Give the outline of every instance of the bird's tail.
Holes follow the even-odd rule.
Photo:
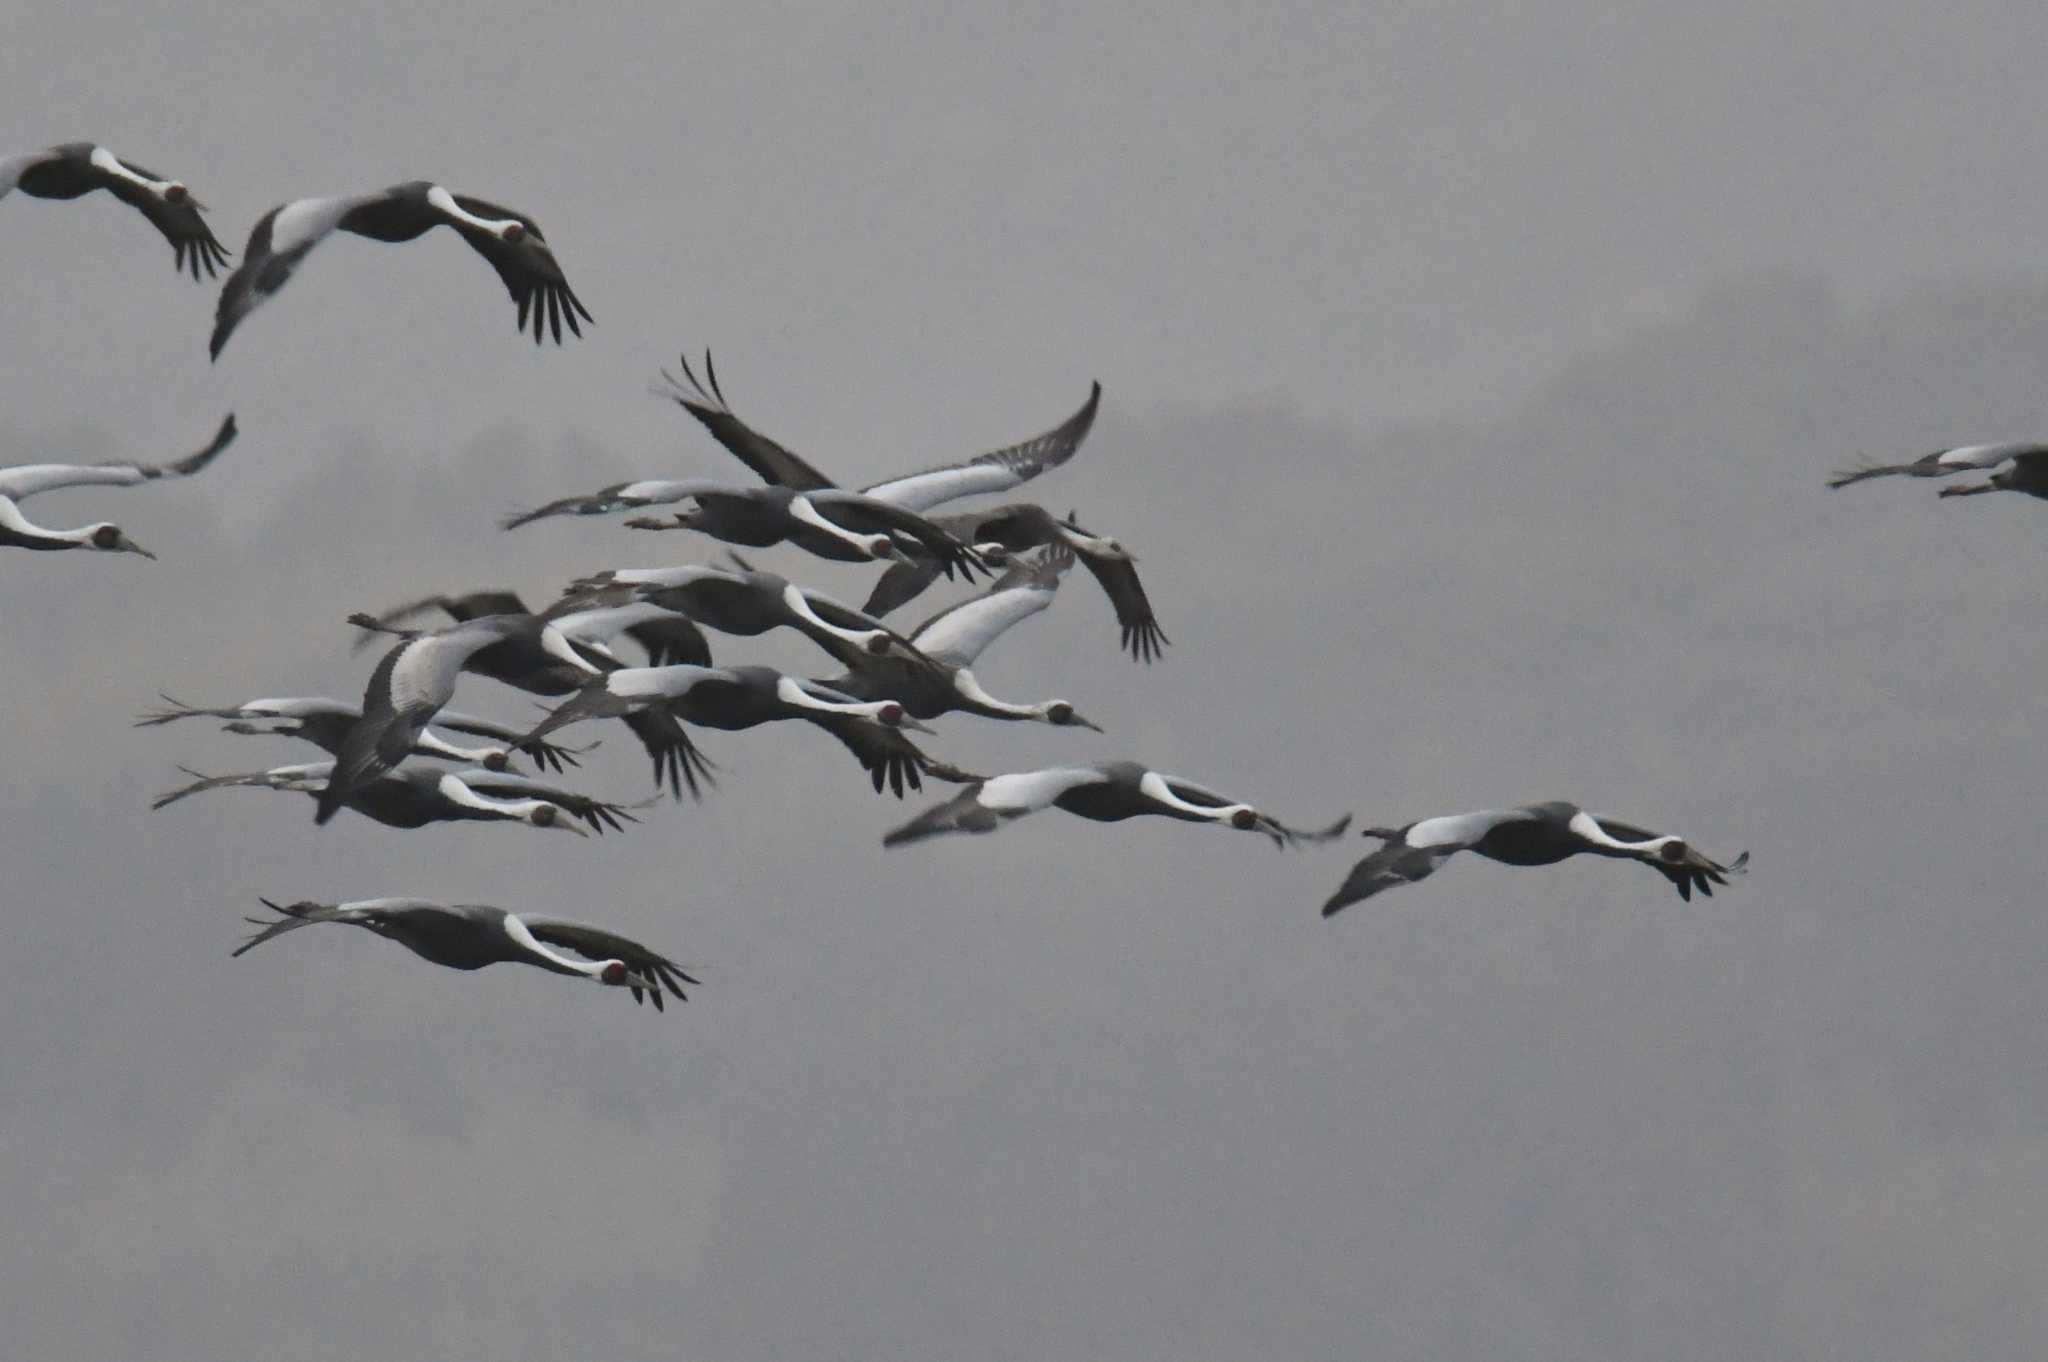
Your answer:
[[[885,834],[882,845],[887,848],[905,845],[952,832],[987,833],[995,831],[1000,825],[1000,817],[978,801],[983,786],[978,783],[968,787],[951,799],[929,808],[912,820]]]

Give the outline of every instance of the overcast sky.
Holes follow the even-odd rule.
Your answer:
[[[208,365],[213,290],[178,277],[148,224],[112,201],[3,201],[0,463],[182,454],[233,408],[244,437],[194,482],[38,498],[48,524],[114,519],[163,558],[6,554],[0,918],[0,1283],[11,1347],[30,1357],[1296,1358],[1993,1357],[2039,1355],[2048,1332],[2048,1076],[2041,1065],[2039,508],[2016,496],[1943,503],[1922,483],[1822,489],[1834,466],[2040,432],[2048,328],[2048,112],[2040,9],[1772,5],[1613,16],[1596,7],[1052,8],[975,19],[941,7],[643,8],[625,18],[519,5],[193,10],[151,26],[127,9],[43,6],[12,19],[0,56],[4,151],[87,137],[191,184],[232,249],[275,202],[429,176],[534,215],[598,322],[584,341],[535,350],[488,269],[446,232],[401,249],[337,238]],[[709,557],[709,542],[561,521],[502,535],[497,512],[634,475],[743,473],[648,385],[679,351],[710,346],[741,413],[852,482],[975,451],[1044,429],[1103,381],[1104,413],[1082,455],[1034,489],[1134,547],[1173,648],[1150,670],[1119,656],[1109,609],[1084,577],[977,669],[999,695],[1069,698],[1109,735],[947,721],[933,749],[980,770],[1130,754],[1307,823],[1350,809],[1371,823],[1556,796],[1755,859],[1750,876],[1688,907],[1647,871],[1604,862],[1519,871],[1471,859],[1324,923],[1315,910],[1366,844],[1276,854],[1259,838],[1153,820],[1103,827],[1050,812],[989,837],[882,852],[880,834],[921,804],[874,796],[841,750],[808,731],[705,735],[720,789],[602,840],[471,825],[401,833],[282,794],[228,790],[150,813],[180,764],[227,772],[318,755],[279,741],[127,725],[160,689],[197,702],[362,690],[343,615],[431,591],[509,585],[542,600],[580,571]],[[666,1015],[531,969],[444,972],[364,933],[322,929],[228,960],[255,901],[404,893],[604,920],[689,963],[706,982]],[[578,788],[632,801],[649,777],[630,741],[599,732]],[[714,639],[718,658],[830,670],[798,642]],[[782,552],[771,566],[852,597],[872,574]],[[518,721],[532,700],[475,679],[459,704]]]

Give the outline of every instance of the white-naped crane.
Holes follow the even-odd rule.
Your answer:
[[[1116,540],[1081,529],[1072,511],[1063,521],[1036,503],[1013,503],[975,512],[932,517],[932,521],[973,546],[985,560],[993,563],[1039,548],[1059,548],[1072,553],[1094,576],[1113,606],[1121,631],[1122,643],[1135,660],[1150,664],[1170,641],[1158,624],[1136,570],[1137,559]],[[937,579],[937,568],[929,560],[914,558],[896,561],[882,575],[862,608],[877,619],[915,598]]]
[[[894,847],[949,833],[987,833],[1028,814],[1052,807],[1098,822],[1115,822],[1137,816],[1152,815],[1264,833],[1279,847],[1333,840],[1349,826],[1349,814],[1319,831],[1293,829],[1250,806],[1183,778],[1168,775],[1133,761],[1108,761],[1005,774],[972,783],[953,797],[885,835],[883,846]]]
[[[969,546],[918,513],[857,493],[832,490],[801,492],[782,487],[747,487],[708,479],[650,480],[616,484],[591,494],[563,498],[501,518],[501,526],[510,530],[548,517],[600,515],[651,506],[689,503],[686,509],[664,516],[633,517],[623,524],[641,530],[693,530],[732,545],[760,548],[787,542],[818,557],[840,562],[895,561],[905,556],[904,544],[937,561],[948,578],[958,572],[969,580],[981,562]]]
[[[1053,551],[1031,559],[1019,559],[982,593],[940,611],[911,634],[909,639],[925,660],[916,664],[894,656],[876,656],[849,647],[835,650],[850,672],[823,684],[867,701],[895,700],[915,719],[933,719],[954,711],[1002,720],[1039,722],[1062,727],[1076,726],[1103,731],[1063,699],[1021,704],[999,699],[984,689],[971,668],[984,650],[1007,629],[1048,607],[1073,557]]]
[[[0,199],[15,189],[30,197],[68,201],[102,189],[141,212],[169,243],[174,251],[174,271],[189,270],[194,281],[200,280],[202,268],[210,278],[229,256],[202,217],[205,208],[182,183],[123,160],[105,147],[86,140],[60,144],[38,151],[0,157]]]
[[[385,826],[411,830],[442,822],[503,822],[588,835],[573,820],[580,820],[598,834],[638,820],[625,805],[599,800],[516,774],[478,768],[456,771],[433,767],[407,766],[381,773],[343,796],[341,805]],[[179,766],[193,782],[155,797],[151,807],[158,810],[198,793],[222,788],[262,788],[322,796],[336,765],[330,761],[284,765],[259,771],[214,776]]]
[[[437,594],[418,599],[373,616],[381,628],[400,626],[422,614],[436,610],[457,622],[485,615],[531,613],[519,593],[502,589],[484,589],[453,596]],[[673,615],[636,624],[624,632],[647,653],[648,666],[684,663],[711,666],[711,652],[702,631],[691,620]],[[375,633],[365,632],[356,642],[359,649],[374,641]],[[566,607],[560,602],[541,614],[546,617]],[[573,689],[576,681],[564,689]]]
[[[1602,815],[1594,815],[1566,801],[1549,801],[1511,808],[1432,817],[1394,829],[1370,826],[1362,835],[1383,841],[1380,848],[1356,864],[1338,891],[1327,900],[1322,911],[1324,918],[1390,887],[1426,879],[1451,855],[1466,850],[1510,866],[1550,865],[1581,853],[1642,862],[1661,873],[1688,902],[1694,889],[1711,898],[1712,887],[1745,870],[1749,857],[1746,851],[1725,865],[1702,854],[1678,837],[1663,835]]]
[[[684,665],[657,668],[628,668],[611,671],[592,680],[527,735],[532,739],[586,719],[619,717],[655,708],[694,725],[735,732],[781,720],[805,720],[831,733],[859,759],[878,793],[886,782],[900,798],[905,784],[921,789],[920,773],[958,782],[977,778],[930,758],[902,735],[903,728],[930,733],[893,700],[867,701],[765,666],[707,668]]]
[[[139,554],[154,561],[155,555],[132,541],[114,524],[104,521],[69,530],[54,530],[32,524],[19,509],[19,502],[41,492],[79,486],[132,486],[161,479],[187,477],[202,471],[237,437],[235,416],[229,413],[207,446],[180,460],[163,464],[122,461],[86,465],[34,464],[0,468],[0,546],[45,551],[81,549]]]
[[[452,698],[459,677],[478,653],[496,643],[531,636],[543,652],[573,666],[595,673],[558,630],[527,615],[486,616],[406,639],[388,651],[375,669],[364,693],[362,717],[349,727],[337,750],[335,771],[320,794],[315,821],[324,825],[353,790],[404,760],[440,709]]]
[[[2013,490],[2048,499],[2048,443],[2010,442],[1956,447],[1938,450],[1910,463],[1890,465],[1869,464],[1836,472],[1826,484],[1831,488],[1839,488],[1877,477],[1894,476],[1937,478],[1973,471],[1991,473],[1986,482],[1942,487],[1940,497],[1972,495],[2001,490]]]
[[[542,616],[522,612],[473,615],[472,619],[518,620],[519,624],[508,637],[477,652],[469,659],[466,669],[534,695],[556,697],[574,694],[594,673],[618,670],[623,664],[602,652],[567,639]],[[697,750],[678,718],[658,706],[623,718],[652,760],[656,788],[667,787],[679,801],[685,788],[696,798],[704,784],[713,783],[711,762]],[[369,632],[394,634],[408,640],[425,636],[420,632],[397,627],[360,611],[349,616],[349,622]],[[519,604],[517,596],[489,591],[454,603],[443,602],[443,609],[459,608],[472,599],[488,604]],[[709,655],[701,636],[688,621],[676,621],[687,629],[708,663]],[[567,661],[559,650],[543,644],[544,639],[559,639],[570,647],[573,656]]]
[[[861,489],[862,495],[919,513],[956,497],[1005,492],[1067,462],[1078,450],[1092,428],[1103,390],[1097,381],[1084,405],[1057,427],[1023,441],[953,463],[887,479]],[[670,396],[704,426],[714,439],[768,484],[802,492],[829,491],[838,485],[784,445],[754,430],[735,415],[723,395],[708,349],[705,358],[706,379],[700,383],[685,354],[680,361],[685,381],[664,373]]]
[[[921,656],[910,642],[877,619],[772,572],[760,571],[735,554],[733,570],[707,565],[689,565],[648,569],[611,569],[578,579],[548,615],[573,638],[581,637],[579,615],[636,625],[676,613],[703,627],[739,636],[757,636],[777,628],[791,628],[826,646],[849,645],[880,656],[893,651],[914,662]],[[609,614],[604,612],[637,604],[653,608],[657,614]]]
[[[678,964],[633,940],[603,929],[572,921],[511,912],[486,905],[446,905],[418,898],[391,897],[328,904],[306,901],[288,904],[258,899],[278,917],[245,919],[259,929],[231,953],[234,958],[288,931],[317,923],[356,925],[400,944],[430,962],[460,970],[473,970],[497,963],[520,963],[629,990],[637,1004],[644,997],[662,1011],[664,989],[679,1002],[685,999],[683,985],[702,986]],[[564,956],[560,950],[574,951],[583,960]]]
[[[517,330],[531,330],[537,344],[547,330],[560,345],[563,325],[580,337],[579,323],[594,320],[572,289],[537,223],[523,213],[419,179],[371,193],[298,199],[271,209],[255,224],[239,265],[224,283],[208,348],[215,360],[243,318],[282,288],[308,254],[330,234],[340,231],[387,243],[407,243],[440,226],[449,226],[495,269],[517,308]]]
[[[291,737],[308,741],[333,755],[350,727],[361,717],[361,705],[327,697],[263,697],[228,706],[200,707],[160,693],[163,707],[142,712],[134,727],[160,726],[186,718],[205,717],[227,720],[223,730],[242,735]],[[560,771],[579,764],[580,749],[539,742],[520,748],[522,734],[512,727],[443,708],[434,718],[436,728],[493,740],[500,746],[477,748],[456,746],[429,728],[421,733],[410,755],[458,761],[496,771],[509,770],[512,750],[523,750],[542,771]]]

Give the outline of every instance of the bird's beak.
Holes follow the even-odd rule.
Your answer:
[[[901,729],[914,731],[936,736],[936,730],[905,713],[895,726]]]
[[[1073,723],[1099,733],[1107,732],[1102,727],[1075,712],[1072,717]]]
[[[568,821],[566,813],[563,818],[556,821],[552,826],[557,829],[567,831],[587,839],[589,835],[587,830],[573,821]]]
[[[124,535],[117,538],[116,551],[138,554],[152,561],[157,561],[157,556],[134,542]]]

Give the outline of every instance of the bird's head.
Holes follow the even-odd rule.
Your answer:
[[[1250,806],[1240,805],[1230,809],[1228,821],[1233,828],[1246,831],[1258,829],[1261,822],[1260,815]]]
[[[511,764],[510,754],[502,748],[492,748],[484,751],[481,758],[481,765],[486,769],[493,772],[503,772],[509,769]]]
[[[865,537],[865,550],[872,559],[893,561],[901,556],[893,539],[884,533]]]
[[[886,631],[878,629],[867,631],[863,647],[869,653],[878,657],[888,653],[892,640]]]
[[[991,566],[1003,566],[1010,557],[1008,547],[1001,543],[993,542],[978,543],[973,546],[974,553]]]
[[[526,822],[538,828],[568,831],[579,836],[588,836],[585,830],[579,826],[558,806],[544,802],[537,802],[526,812]]]
[[[612,959],[602,962],[594,976],[601,984],[612,987],[623,987],[633,990],[636,995],[643,989],[653,995],[659,1005],[659,991],[656,983],[645,975],[633,970],[622,960]]]
[[[527,235],[527,230],[523,224],[516,220],[507,220],[500,226],[498,234],[501,240],[506,243],[516,245],[523,241]]]
[[[884,701],[874,711],[874,719],[886,727],[911,730],[929,734],[935,732],[930,727],[909,716],[901,704],[894,701]]]
[[[110,523],[100,523],[91,527],[85,542],[96,551],[138,554],[154,561],[156,556],[126,537],[118,527]]]
[[[1657,839],[1652,853],[1657,860],[1669,865],[1684,864],[1691,855],[1691,850],[1683,840],[1674,836]]]
[[[161,191],[161,199],[168,204],[179,206],[188,205],[195,209],[204,210],[206,206],[193,198],[185,184],[177,181],[171,181]]]
[[[1057,699],[1044,704],[1041,710],[1043,720],[1053,726],[1069,727],[1074,726],[1083,727],[1099,733],[1104,731],[1100,726],[1080,715],[1068,701]]]

